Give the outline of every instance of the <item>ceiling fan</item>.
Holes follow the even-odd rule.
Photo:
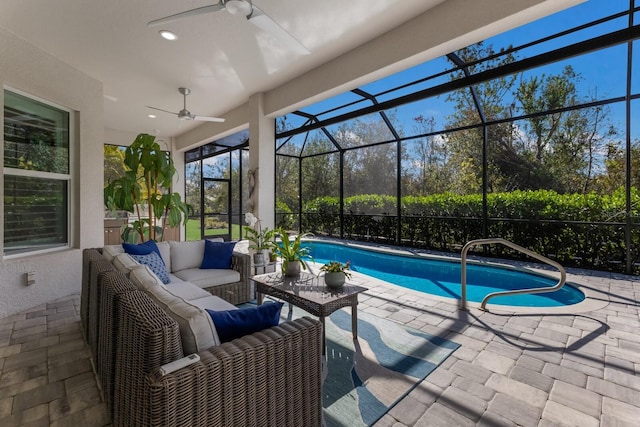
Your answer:
[[[181,87],[177,89],[182,94],[184,98],[183,109],[178,112],[174,112],[151,106],[146,107],[156,110],[161,111],[172,114],[177,115],[180,120],[191,120],[202,121],[219,122],[223,122],[226,120],[223,118],[211,117],[205,116],[195,115],[186,109],[186,96],[190,94],[191,90],[187,88]]]
[[[245,17],[248,21],[261,29],[274,35],[281,41],[291,50],[301,54],[308,54],[310,51],[289,33],[249,0],[220,0],[215,4],[198,8],[150,21],[147,26],[157,26],[192,16],[215,12],[223,9],[233,15],[240,15]]]

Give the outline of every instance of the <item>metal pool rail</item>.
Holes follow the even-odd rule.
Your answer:
[[[556,285],[550,287],[534,288],[494,292],[489,294],[484,297],[481,303],[481,309],[486,311],[486,305],[489,299],[499,296],[551,292],[559,290],[565,284],[566,278],[566,271],[560,264],[550,259],[502,238],[490,238],[486,239],[478,239],[467,242],[462,249],[461,256],[461,304],[460,308],[467,311],[466,290],[466,279],[467,273],[466,269],[467,253],[472,247],[476,246],[494,244],[501,244],[538,260],[554,267],[558,269],[561,275],[560,279]]]

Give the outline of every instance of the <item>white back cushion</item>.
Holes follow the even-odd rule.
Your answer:
[[[170,246],[169,242],[165,241],[161,242],[157,242],[157,246],[159,250],[162,259],[166,267],[168,272],[171,272],[171,259]]]
[[[129,279],[139,288],[137,289],[146,290],[151,287],[158,286],[165,287],[164,283],[154,274],[148,266],[144,265],[139,265],[130,270]]]
[[[123,253],[119,253],[113,258],[112,262],[115,268],[123,274],[128,275],[131,270],[140,264],[133,259],[129,254]]]
[[[172,272],[193,268],[199,268],[202,262],[204,251],[204,240],[200,240],[196,241],[169,241],[170,248]]]
[[[103,251],[102,253],[105,258],[110,262],[112,262],[115,256],[121,253],[124,253],[124,249],[123,249],[122,245],[108,245],[103,247]]]
[[[147,289],[148,293],[156,302],[170,317],[174,319],[179,326],[183,349],[184,354],[190,354],[207,349],[220,343],[215,327],[210,316],[206,311],[187,302],[180,298],[175,296],[163,287],[157,286]]]

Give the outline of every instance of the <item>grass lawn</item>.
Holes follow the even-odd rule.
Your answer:
[[[186,224],[186,240],[198,240],[202,238],[201,233],[200,222],[196,220],[189,220]],[[232,231],[231,240],[240,240],[240,228],[242,227],[236,224],[232,224]],[[227,235],[227,229],[212,229],[207,231],[207,236]]]

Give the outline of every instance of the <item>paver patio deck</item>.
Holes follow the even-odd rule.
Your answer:
[[[455,301],[431,296],[374,280],[366,280],[368,291],[360,296],[360,310],[396,321],[461,344],[460,348],[381,419],[375,427],[430,426],[621,426],[640,426],[640,319],[640,277],[574,270],[569,270],[568,280],[581,285],[589,295],[588,302],[562,310],[524,310],[519,314],[494,310],[485,312],[473,307],[468,311],[460,311]],[[79,295],[73,295],[0,320],[0,425],[102,426],[111,424],[90,363],[90,353],[82,338],[79,317]],[[364,281],[363,276],[354,274],[354,281]]]

